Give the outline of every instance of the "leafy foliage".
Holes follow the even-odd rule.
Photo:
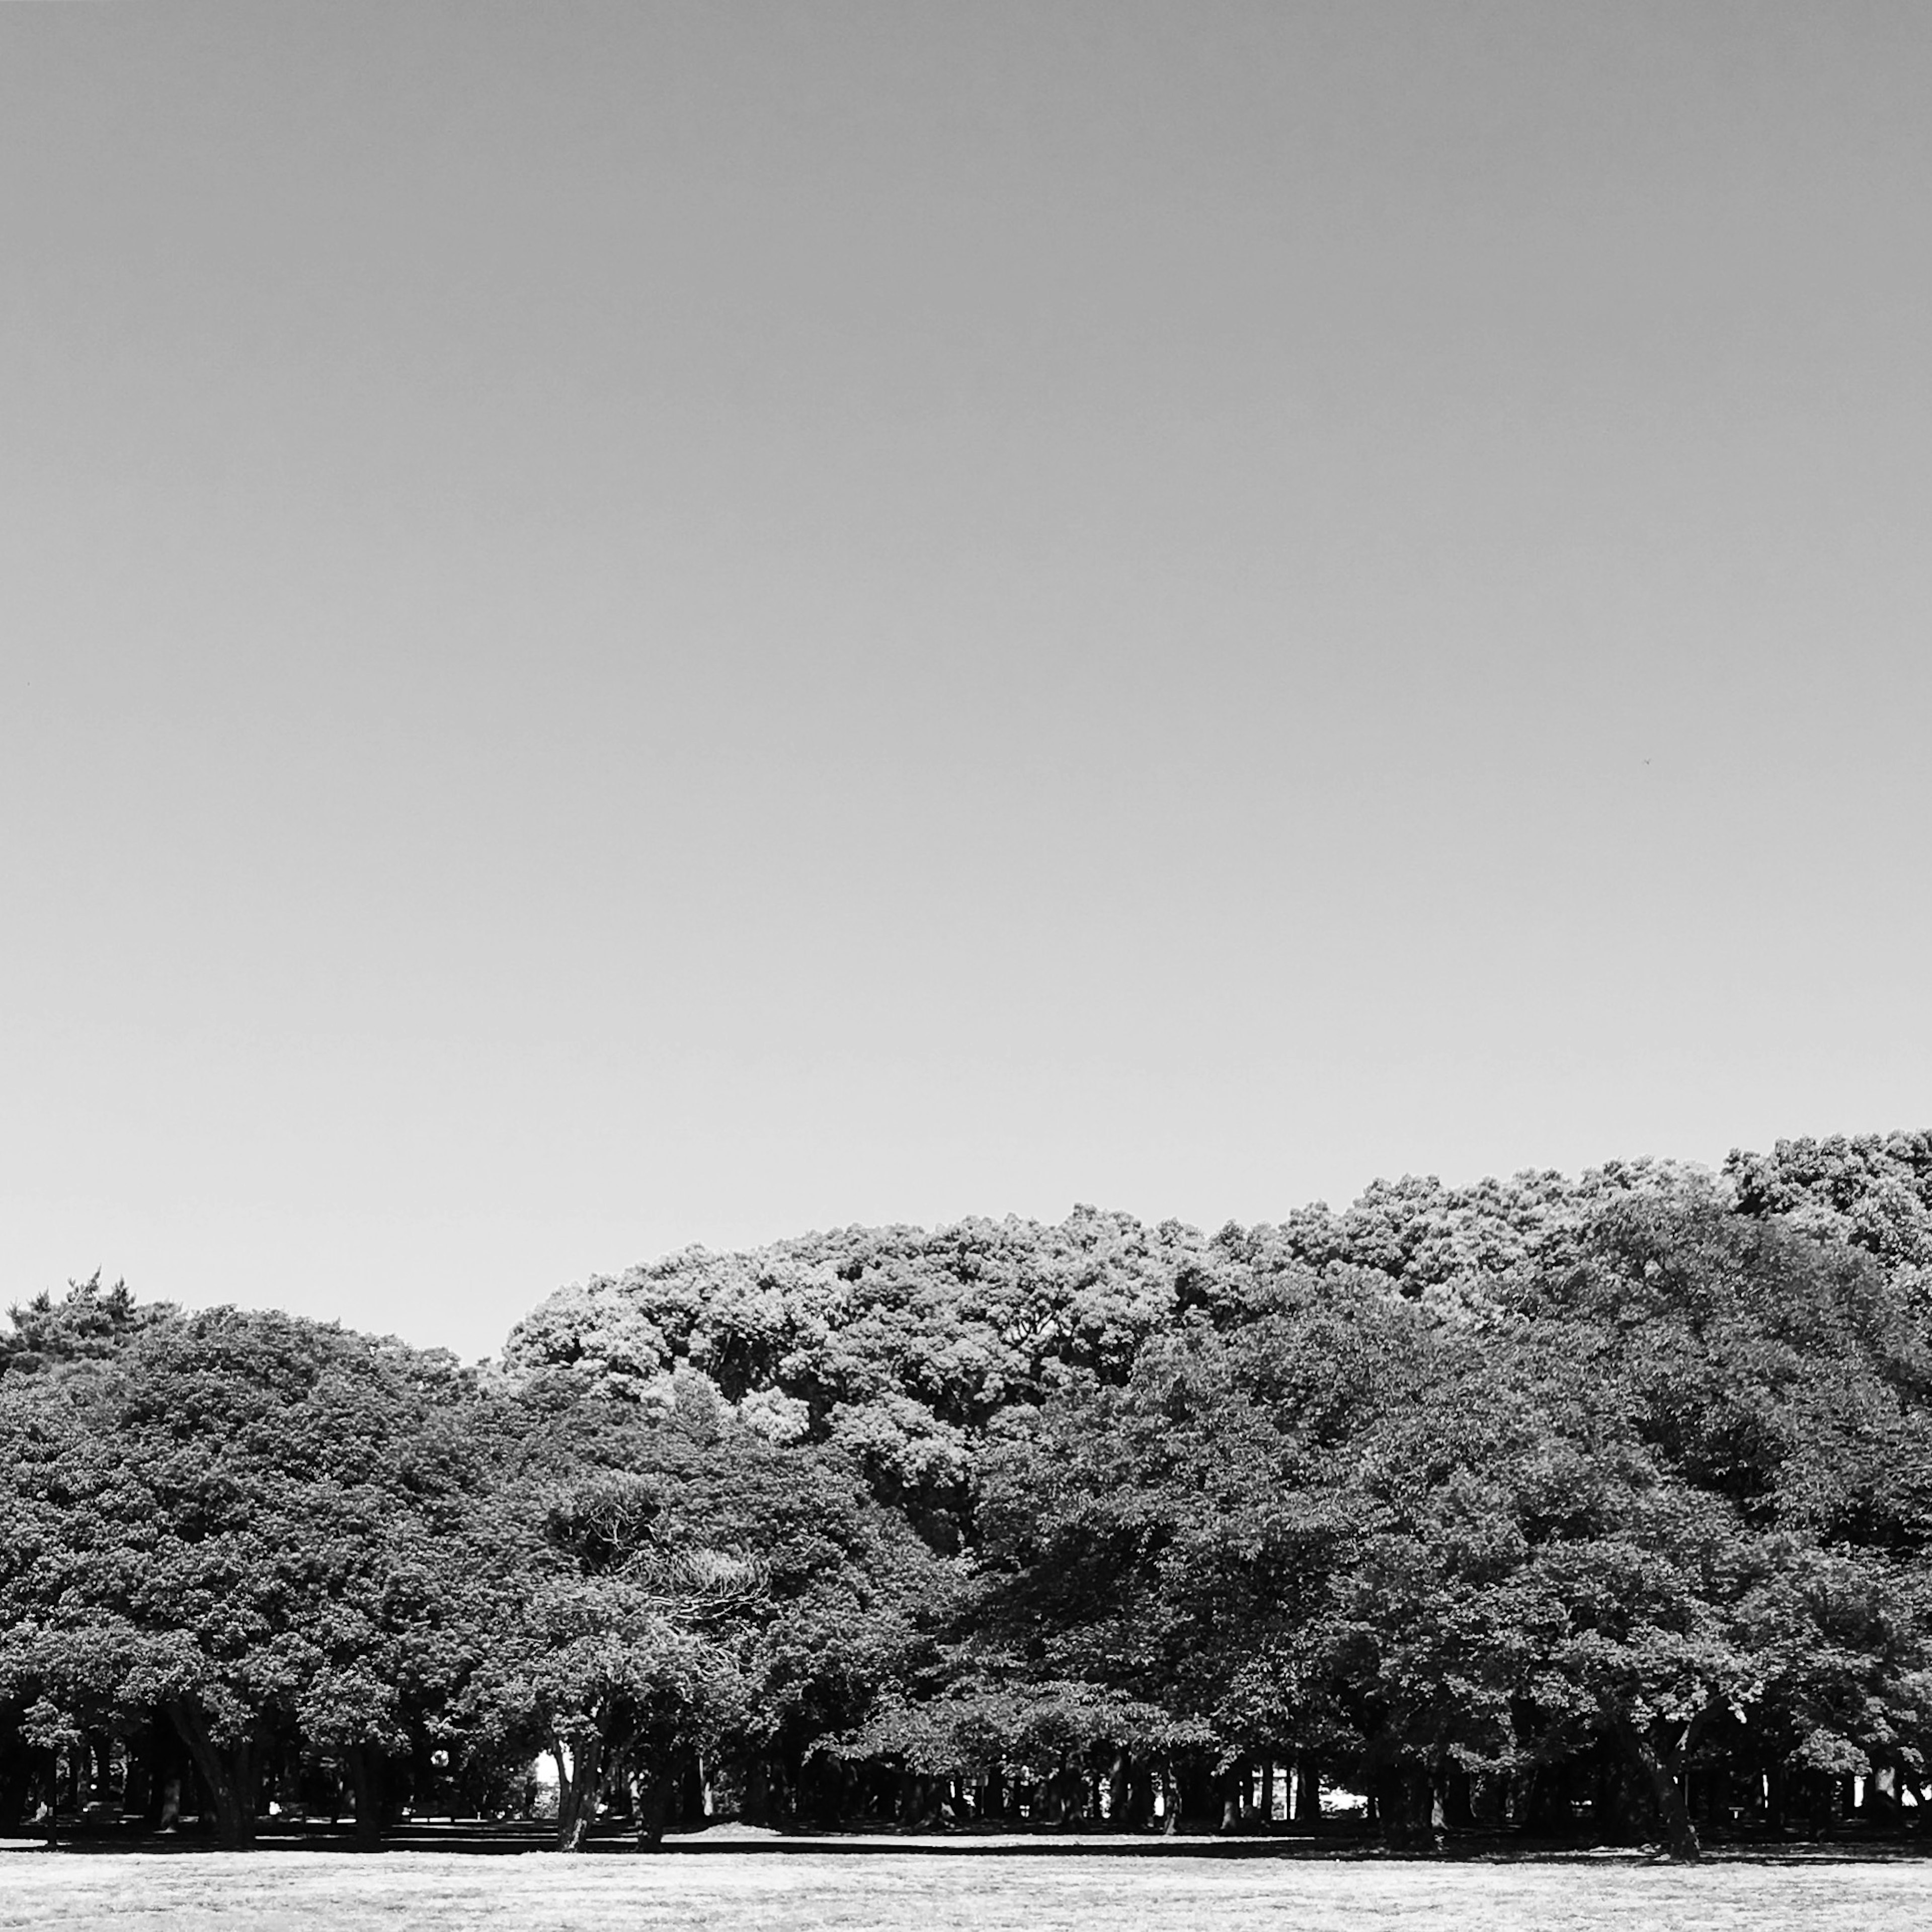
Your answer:
[[[22,1766],[176,1740],[224,1838],[245,1843],[267,1780],[320,1777],[350,1792],[366,1836],[439,1775],[504,1803],[538,1753],[557,1765],[560,1842],[575,1845],[614,1808],[647,1839],[708,1803],[756,1817],[1241,1822],[1255,1765],[1293,1760],[1305,1798],[1323,1778],[1367,1791],[1392,1839],[1424,1844],[1455,1816],[1655,1836],[1687,1856],[1713,1822],[1828,1826],[1854,1777],[1888,1802],[1918,1790],[1932,1760],[1932,1136],[1784,1142],[1712,1174],[1654,1162],[1454,1188],[1411,1178],[1269,1226],[1202,1233],[1080,1208],[1066,1221],[832,1231],[739,1256],[688,1252],[558,1293],[519,1325],[489,1370],[280,1316],[145,1308],[97,1278],[16,1310],[0,1353],[0,1804]]]

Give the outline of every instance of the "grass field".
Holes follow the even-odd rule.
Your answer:
[[[406,1854],[0,1854],[0,1928],[269,1928],[280,1932],[362,1932],[366,1928],[515,1928],[517,1932],[667,1928],[816,1932],[818,1928],[907,1928],[907,1932],[994,1928],[1004,1932],[1366,1932],[1366,1928],[1466,1927],[1490,1932],[1661,1932],[1777,1928],[1808,1932],[1916,1932],[1932,1923],[1932,1863],[1712,1863],[1693,1870],[1599,1860],[1534,1864],[1228,1862],[1110,1858],[982,1859],[955,1856],[730,1855],[567,1859],[541,1855],[488,1858]]]

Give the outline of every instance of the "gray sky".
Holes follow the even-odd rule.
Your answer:
[[[1412,1170],[1454,1178],[1651,1152],[1706,1160],[1777,1137],[1928,1119],[1932,558],[1932,11],[1920,6],[914,5],[6,8],[0,50],[0,1300],[104,1266],[147,1295],[275,1304],[481,1352],[553,1286],[696,1240],[721,1247],[840,1222],[1063,1213],[1077,1199],[1218,1226]]]

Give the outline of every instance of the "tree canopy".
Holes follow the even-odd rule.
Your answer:
[[[1065,1220],[835,1230],[731,1256],[693,1250],[553,1294],[482,1367],[281,1314],[148,1306],[95,1278],[14,1310],[0,1371],[0,1812],[53,1808],[118,1763],[130,1809],[196,1811],[225,1844],[246,1844],[265,1809],[347,1808],[373,1843],[409,1804],[521,1809],[533,1758],[553,1762],[560,1844],[617,1821],[646,1841],[694,1818],[1248,1828],[1280,1812],[1312,1822],[1328,1790],[1362,1793],[1394,1843],[1480,1827],[1654,1838],[1689,1856],[1710,1832],[1825,1830],[1918,1803],[1932,1740],[1932,1135],[1783,1142],[1710,1173],[1652,1161],[1450,1188],[1430,1179],[1376,1184],[1352,1205],[1211,1234],[1080,1207]]]

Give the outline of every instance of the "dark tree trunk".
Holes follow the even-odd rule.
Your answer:
[[[148,1726],[129,1739],[126,1746],[126,1765],[121,1801],[124,1813],[140,1816],[146,1827],[152,1829],[158,1808],[153,1726]]]
[[[41,1783],[44,1791],[44,1830],[46,1844],[52,1850],[58,1844],[58,1818],[61,1797],[62,1764],[58,1750],[50,1748],[36,1754]]]
[[[112,1741],[106,1733],[89,1733],[85,1744],[83,1768],[87,1780],[84,1804],[89,1809],[108,1808],[113,1803]]]
[[[1670,1857],[1682,1861],[1694,1861],[1701,1857],[1701,1844],[1680,1784],[1649,1734],[1621,1711],[1612,1720],[1619,1739],[1645,1781],[1656,1808],[1660,1826]]]
[[[1239,1830],[1243,1824],[1250,1784],[1251,1766],[1244,1760],[1229,1768],[1220,1780],[1220,1816],[1217,1830],[1224,1834]]]
[[[215,1742],[199,1707],[183,1700],[169,1703],[166,1712],[202,1783],[212,1812],[216,1842],[224,1849],[238,1850],[251,1847],[255,1834],[256,1789],[254,1740],[248,1737],[226,1745]]]
[[[1296,1823],[1305,1827],[1318,1826],[1322,1820],[1319,1766],[1311,1760],[1299,1759],[1295,1767],[1294,1816]]]
[[[641,1766],[637,1782],[636,1810],[637,1836],[640,1848],[656,1851],[661,1847],[666,1826],[671,1792],[671,1778],[666,1767],[647,1761]]]
[[[373,1745],[359,1744],[350,1748],[344,1754],[344,1765],[350,1784],[356,1820],[356,1840],[359,1848],[368,1850],[380,1849],[385,1828],[388,1780],[387,1755]]]
[[[770,1825],[771,1810],[770,1769],[763,1753],[754,1754],[746,1763],[740,1812],[742,1822],[761,1828]]]
[[[580,1850],[594,1823],[602,1781],[602,1739],[594,1734],[580,1741],[568,1754],[569,1771],[564,1771],[565,1754],[556,1754],[560,1772],[557,1850],[573,1852]]]
[[[1450,1758],[1442,1766],[1438,1788],[1442,1821],[1447,1829],[1470,1830],[1477,1828],[1471,1774],[1461,1763]]]
[[[1210,1771],[1197,1762],[1184,1767],[1178,1776],[1179,1830],[1191,1832],[1213,1831],[1220,1817],[1216,1780]]]
[[[906,1828],[916,1828],[925,1822],[930,1812],[931,1781],[923,1776],[910,1772],[900,1773],[894,1807],[896,1821]]]
[[[1390,1850],[1408,1852],[1432,1850],[1436,1847],[1434,1781],[1426,1766],[1412,1764],[1389,1766],[1376,1774],[1370,1784],[1383,1841]]]
[[[1618,1784],[1617,1776],[1618,1762],[1605,1755],[1599,1756],[1593,1768],[1593,1781],[1591,1799],[1592,1835],[1595,1843],[1605,1845],[1619,1842],[1617,1828]]]
[[[11,1726],[0,1725],[0,1832],[16,1829],[26,1816],[33,1766],[32,1752]]]
[[[1560,1764],[1536,1765],[1516,1781],[1512,1789],[1512,1808],[1517,1829],[1528,1834],[1570,1834],[1575,1822],[1566,1784],[1568,1766]]]

